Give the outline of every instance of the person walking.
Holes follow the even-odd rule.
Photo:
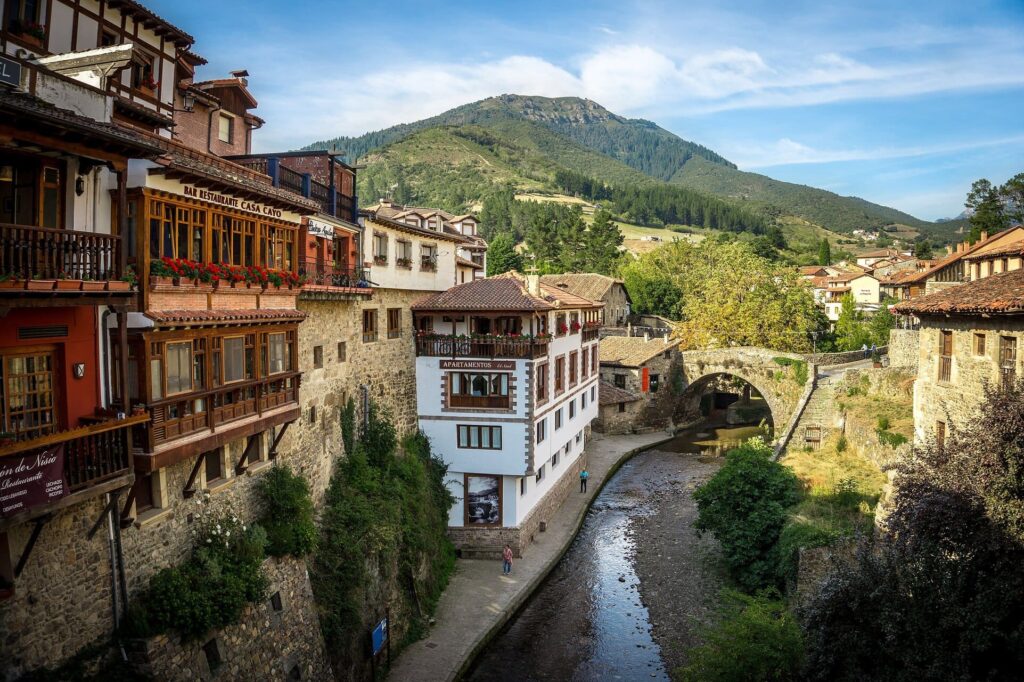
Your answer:
[[[508,575],[512,573],[513,553],[509,544],[506,544],[502,553],[503,575]]]
[[[869,355],[869,350],[867,345],[866,343],[862,345],[863,358],[867,358]]]
[[[587,483],[589,476],[589,472],[584,468],[580,473],[580,493],[587,493]]]

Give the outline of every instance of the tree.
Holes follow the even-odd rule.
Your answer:
[[[1024,224],[1024,173],[1019,173],[1004,184],[999,190],[1001,198],[1003,202],[1005,212],[1010,222],[1018,224]]]
[[[867,331],[871,343],[879,346],[883,346],[889,344],[890,333],[895,323],[895,319],[884,301],[879,310],[867,321]]]
[[[729,574],[741,588],[751,592],[774,584],[776,578],[774,548],[787,518],[787,510],[799,500],[798,480],[792,470],[772,459],[772,448],[759,439],[753,439],[726,453],[725,463],[714,476],[693,492],[698,509],[698,517],[695,526],[700,532],[711,532],[718,539]]]
[[[585,251],[584,256],[586,264],[585,271],[609,275],[614,271],[620,256],[619,247],[623,244],[624,237],[608,211],[600,209],[595,212],[593,221],[584,237]]]
[[[968,240],[972,244],[979,240],[982,231],[994,234],[1009,226],[1009,219],[1005,213],[999,190],[986,179],[979,179],[973,183],[971,189],[966,198],[965,205],[970,212],[969,222],[971,229]]]
[[[502,232],[490,240],[486,261],[487,269],[487,276],[501,274],[512,270],[523,271],[523,258],[516,250],[516,244],[514,236],[509,232]]]
[[[859,349],[871,342],[870,335],[863,322],[863,314],[856,309],[854,298],[850,293],[845,293],[841,299],[841,305],[840,314],[835,325],[835,331],[836,345],[840,351],[850,351]]]
[[[932,245],[929,239],[925,238],[915,243],[914,252],[915,258],[922,259],[930,259],[932,255]]]
[[[830,243],[826,237],[823,237],[819,243],[818,254],[818,264],[824,266],[831,265],[831,247]]]
[[[975,419],[964,420],[965,429],[951,431],[944,444],[930,442],[920,446],[897,469],[884,537],[863,540],[853,561],[839,561],[801,611],[807,652],[806,676],[813,680],[885,679],[899,682],[926,679],[1019,679],[1024,660],[1024,528],[1024,380],[1008,390],[990,387]]]

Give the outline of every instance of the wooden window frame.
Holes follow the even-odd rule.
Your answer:
[[[18,440],[29,440],[58,432],[66,427],[63,400],[64,385],[60,349],[55,345],[40,345],[5,348],[0,351],[0,377],[4,383],[0,387],[0,408],[2,419],[2,429],[15,435]],[[15,358],[32,356],[39,357],[46,355],[49,359],[50,409],[51,423],[45,428],[34,427],[26,431],[14,431],[11,420],[11,395],[8,391],[10,379],[7,362]],[[37,390],[21,394],[22,396],[37,395],[46,392]],[[22,413],[32,412],[42,414],[40,409],[26,410]],[[22,403],[27,405],[30,401],[23,399]],[[42,374],[36,370],[33,375]]]
[[[541,404],[545,402],[549,399],[549,363],[545,362],[537,366],[536,375],[536,400],[537,404]]]
[[[453,371],[448,373],[446,382],[448,389],[448,407],[453,408],[508,410],[512,405],[513,388],[512,384],[513,376],[510,372],[482,371]],[[504,386],[505,392],[489,393],[483,396],[475,396],[462,390],[462,388],[481,376],[485,377],[489,390],[496,378],[500,387]],[[459,392],[455,390],[458,383]]]
[[[379,309],[375,308],[367,308],[362,311],[363,318],[362,321],[362,341],[365,343],[370,343],[378,340],[378,313]],[[369,327],[367,324],[368,320],[370,323]]]
[[[953,333],[951,330],[940,330],[937,377],[938,383],[951,383],[952,377]]]
[[[565,367],[565,355],[555,357],[554,371],[555,375],[554,380],[554,395],[557,396],[565,392],[566,388]]]
[[[987,335],[983,332],[975,332],[973,336],[973,351],[975,356],[986,356],[986,347]]]
[[[572,351],[569,353],[568,364],[568,385],[571,387],[576,386],[579,382],[579,370],[578,372],[579,355],[577,351]]]
[[[347,362],[347,342],[343,341],[337,342],[337,362]]]
[[[402,330],[402,308],[387,308],[387,335],[388,339],[400,338]]]
[[[480,425],[456,424],[457,447],[460,449],[479,450],[501,450],[503,446],[502,426],[486,425]],[[489,445],[485,446],[481,444],[485,441],[483,437],[485,432],[488,434],[487,440]],[[494,435],[497,432],[499,445],[494,445]],[[472,445],[472,434],[476,433],[476,445]]]

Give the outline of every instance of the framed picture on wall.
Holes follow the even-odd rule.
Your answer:
[[[465,474],[465,522],[467,526],[476,525],[486,526],[501,525],[501,476],[489,475]]]

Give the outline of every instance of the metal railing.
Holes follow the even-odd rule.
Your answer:
[[[119,262],[121,243],[120,236],[114,235],[2,223],[0,227],[0,274],[25,279],[40,279],[115,280],[121,277]]]
[[[472,338],[438,335],[423,335],[416,338],[417,356],[444,357],[460,358],[465,357],[523,359],[532,359],[544,357],[548,354],[550,339],[503,337],[484,337]]]
[[[133,428],[149,420],[149,415],[144,414],[118,419],[110,419],[93,424],[7,445],[0,447],[0,466],[10,457],[23,457],[55,448],[59,445],[64,445],[64,472],[70,492],[75,492],[108,479],[129,472],[131,465],[131,433]]]
[[[299,259],[299,274],[306,276],[306,284],[340,287],[369,287],[370,269],[360,266],[343,266],[325,263],[318,263],[314,260]]]

